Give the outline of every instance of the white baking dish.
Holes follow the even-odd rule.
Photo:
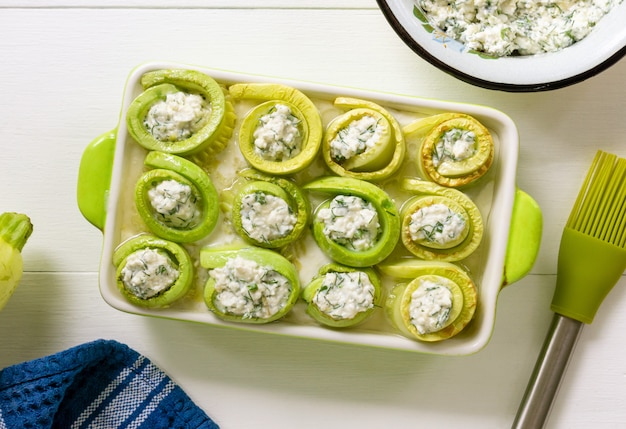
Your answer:
[[[78,205],[86,219],[103,231],[104,239],[99,275],[101,296],[115,309],[130,313],[245,329],[263,334],[268,333],[442,355],[464,355],[477,352],[488,343],[494,326],[498,294],[502,287],[523,277],[531,269],[538,251],[541,234],[541,212],[533,199],[516,187],[516,172],[519,142],[517,129],[511,119],[500,111],[482,106],[441,101],[268,77],[169,63],[150,63],[132,70],[125,87],[119,124],[113,131],[103,134],[88,145],[81,161],[78,182]],[[463,262],[476,282],[479,290],[477,311],[471,324],[456,337],[436,343],[424,343],[401,336],[389,324],[382,309],[363,325],[345,330],[323,328],[304,314],[304,305],[298,304],[283,320],[263,325],[250,325],[229,323],[215,317],[206,307],[198,290],[168,308],[150,309],[134,306],[121,295],[116,286],[116,274],[112,259],[113,250],[124,239],[140,232],[133,223],[134,209],[132,196],[136,181],[142,171],[146,150],[138,146],[127,132],[125,114],[130,103],[141,92],[140,77],[148,70],[184,68],[202,71],[224,85],[241,82],[279,83],[297,88],[321,107],[324,126],[332,114],[332,102],[336,96],[347,96],[375,102],[391,111],[402,125],[421,117],[444,112],[458,112],[472,115],[484,124],[493,135],[496,148],[495,160],[487,180],[467,192],[479,207],[484,217],[485,237],[479,249],[469,260]],[[305,270],[300,272],[302,285],[306,285],[312,273]],[[229,145],[237,145],[234,136]]]

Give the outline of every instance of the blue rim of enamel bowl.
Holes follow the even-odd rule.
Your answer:
[[[622,47],[601,62],[581,72],[567,77],[546,82],[528,83],[509,83],[492,81],[478,77],[460,70],[443,61],[434,55],[417,42],[397,17],[389,3],[389,0],[376,0],[386,20],[404,43],[417,54],[434,66],[460,80],[473,85],[487,89],[511,92],[536,92],[553,90],[566,87],[586,80],[606,70],[623,58],[626,54],[626,46]],[[415,26],[422,25],[415,16]]]

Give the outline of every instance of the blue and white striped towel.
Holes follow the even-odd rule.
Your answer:
[[[218,429],[217,425],[198,407],[193,403],[186,393],[148,359],[125,345],[112,340],[97,340],[67,350],[54,355],[15,365],[0,371],[0,429],[131,429]]]

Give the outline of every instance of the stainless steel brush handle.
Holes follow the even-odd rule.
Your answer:
[[[562,379],[584,324],[579,321],[557,314],[555,314],[535,366],[511,429],[540,429],[544,427],[551,409]]]

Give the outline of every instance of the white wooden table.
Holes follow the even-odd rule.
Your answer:
[[[510,427],[552,316],[549,307],[555,281],[557,252],[561,231],[592,158],[598,148],[626,157],[626,61],[622,61],[600,75],[575,86],[547,93],[513,94],[476,88],[446,75],[412,53],[393,32],[373,0],[311,1],[95,0],[87,3],[76,0],[7,1],[0,4],[0,187],[0,210],[28,213],[36,228],[24,250],[25,274],[16,294],[0,314],[0,368],[56,352],[100,337],[118,340],[146,355],[169,374],[222,428],[377,428],[382,427],[501,428]],[[76,205],[76,184],[79,161],[86,145],[96,136],[117,124],[124,82],[133,67],[152,60],[202,65],[227,70],[492,106],[508,114],[517,124],[521,137],[518,185],[536,199],[545,215],[542,248],[532,274],[501,292],[494,335],[484,351],[466,357],[442,357],[258,334],[215,327],[132,316],[110,308],[98,293],[98,268],[103,235],[82,217]],[[626,428],[626,347],[623,340],[626,330],[626,281],[623,276],[600,310],[593,324],[585,327],[547,426],[551,428]]]

